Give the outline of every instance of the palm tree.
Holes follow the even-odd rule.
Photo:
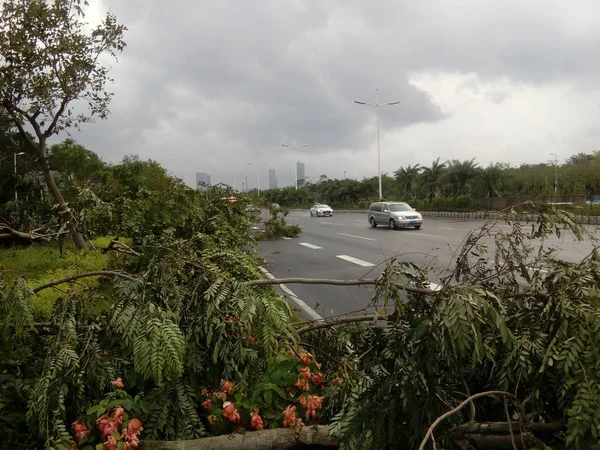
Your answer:
[[[478,163],[475,163],[475,158],[468,160],[462,161],[455,159],[448,162],[448,167],[447,178],[449,182],[454,189],[455,195],[465,195],[471,181],[476,178],[479,173]]]
[[[500,196],[500,189],[503,181],[504,175],[504,169],[503,165],[499,163],[490,164],[490,165],[481,171],[481,179],[485,192],[486,197],[496,197]]]
[[[446,170],[446,163],[439,163],[440,157],[433,161],[431,167],[425,167],[421,168],[421,173],[420,177],[424,186],[427,188],[427,196],[430,200],[435,197],[439,197],[443,181],[443,177]]]
[[[396,182],[397,182],[401,189],[404,189],[408,198],[414,198],[413,189],[414,184],[418,181],[421,170],[422,170],[418,163],[414,166],[408,165],[406,168],[402,167],[394,172]]]

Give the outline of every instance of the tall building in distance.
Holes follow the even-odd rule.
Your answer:
[[[296,161],[296,166],[297,182],[298,186],[302,186],[304,184],[305,180],[305,164],[302,162],[298,161],[297,163]]]
[[[278,186],[276,173],[275,169],[269,169],[269,189],[277,189]]]
[[[198,172],[200,173],[196,173],[196,188],[201,189],[199,190],[205,191],[207,190],[207,186],[200,186],[199,183],[201,182],[207,185],[211,185],[211,177],[209,174],[202,172]]]

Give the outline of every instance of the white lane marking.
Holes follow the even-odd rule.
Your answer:
[[[295,218],[287,217],[287,220],[299,221],[300,220],[299,218]]]
[[[417,232],[416,235],[419,236],[431,237],[438,238],[442,238],[442,236],[436,235],[432,235],[426,234],[419,232]]]
[[[286,240],[290,240],[293,238],[285,236],[283,237],[282,238],[282,239]]]
[[[458,228],[444,227],[438,227],[438,229],[446,230],[457,231],[469,231],[471,230]]]
[[[442,289],[442,286],[438,284],[431,282],[426,283],[429,285],[431,290],[436,291],[438,291]]]
[[[334,225],[343,226],[344,224],[332,222],[320,222],[321,224]]]
[[[261,228],[254,226],[251,228],[254,230],[258,230]]]
[[[322,247],[318,246],[308,243],[299,243],[299,245],[305,246],[305,247],[313,249],[322,249]]]
[[[362,260],[346,255],[336,255],[336,257],[361,266],[366,267],[371,267],[375,265],[371,263],[363,260]]]
[[[376,241],[378,240],[359,236],[349,234],[341,233],[336,233],[336,234],[349,237],[366,240],[371,241]]]
[[[287,294],[290,298],[310,319],[315,320],[322,320],[323,318],[311,308],[295,294],[287,286],[283,284],[278,285],[283,292]],[[264,268],[259,266],[259,270],[269,279],[276,279],[268,270]]]

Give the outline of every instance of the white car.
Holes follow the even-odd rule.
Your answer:
[[[318,203],[313,205],[310,209],[310,215],[311,217],[315,216],[320,217],[331,217],[333,214],[333,210],[328,205],[324,204],[318,204]]]

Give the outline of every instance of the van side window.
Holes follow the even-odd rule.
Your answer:
[[[383,207],[383,212],[388,212],[389,210],[388,211],[388,207],[389,206],[385,205]]]
[[[379,204],[372,204],[370,208],[371,211],[381,212],[381,205]]]

